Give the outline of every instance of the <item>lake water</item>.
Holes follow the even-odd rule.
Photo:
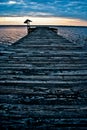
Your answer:
[[[72,42],[79,44],[86,44],[87,42],[87,27],[58,27],[58,34],[61,35]]]
[[[58,30],[58,34],[61,35],[71,41],[78,44],[86,44],[87,42],[87,27],[56,27]],[[26,27],[16,27],[12,26],[14,27],[0,27],[0,44],[8,44],[10,45],[18,40],[27,34],[27,32]]]
[[[11,44],[15,42],[26,35],[27,34],[26,27],[0,27],[0,43],[3,44]]]

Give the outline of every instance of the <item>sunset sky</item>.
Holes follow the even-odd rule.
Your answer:
[[[70,25],[87,26],[87,0],[0,0],[0,25],[20,25],[18,24],[22,25],[26,18],[33,20],[32,25]]]

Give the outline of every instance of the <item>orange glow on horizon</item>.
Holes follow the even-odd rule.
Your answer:
[[[74,26],[87,26],[87,21],[78,19],[65,18],[57,17],[29,17],[25,16],[27,17],[0,17],[0,25],[24,25],[24,22],[27,18],[33,21],[32,22],[31,24],[34,25],[67,25],[71,26],[69,25]]]

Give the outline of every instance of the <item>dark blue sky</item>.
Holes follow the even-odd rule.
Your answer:
[[[45,17],[54,16],[59,17],[74,18],[83,20],[87,20],[87,0],[0,0],[0,16],[36,16]]]

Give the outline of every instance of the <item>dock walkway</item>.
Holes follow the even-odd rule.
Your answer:
[[[72,43],[61,36],[58,35],[50,29],[42,27],[36,29],[28,35],[18,41],[11,46],[6,47],[2,46],[0,48],[1,49],[0,56],[0,122],[1,130],[4,129],[9,130],[10,128],[15,129],[26,130],[24,129],[33,130],[41,130],[39,129],[45,130],[49,129],[50,130],[70,130],[78,127],[78,130],[82,130],[86,129],[87,119],[87,50],[83,46],[78,44]]]

